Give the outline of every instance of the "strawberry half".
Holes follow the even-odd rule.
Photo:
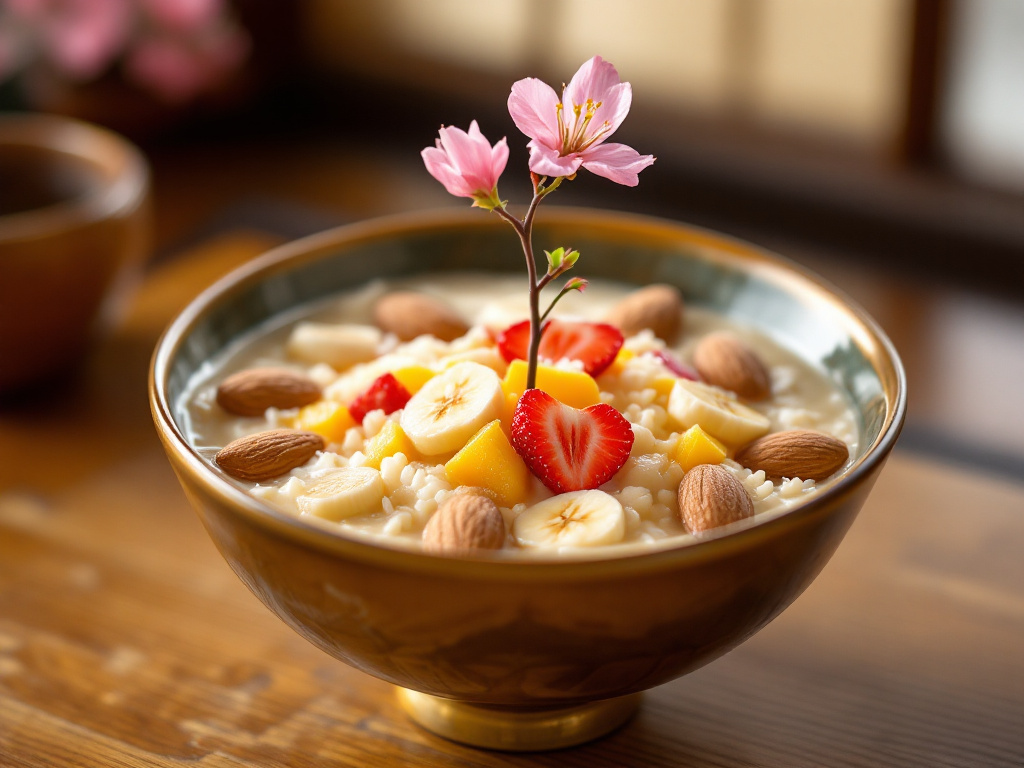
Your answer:
[[[348,407],[349,412],[357,424],[361,424],[367,413],[380,409],[389,414],[404,407],[411,397],[411,393],[390,373],[385,373],[376,379],[367,390],[354,399]]]
[[[511,427],[511,443],[533,473],[554,493],[594,489],[605,483],[624,465],[630,454],[634,439],[630,423],[616,410],[608,404],[596,404],[580,410],[567,406],[541,390],[533,389],[526,391],[520,399],[513,416]]]
[[[623,343],[622,333],[611,324],[552,320],[545,323],[538,354],[539,358],[549,362],[555,362],[565,358],[582,362],[585,370],[589,375],[596,377],[613,362]],[[530,321],[522,321],[507,328],[498,335],[497,342],[500,351],[507,363],[517,359],[527,359],[529,347]]]

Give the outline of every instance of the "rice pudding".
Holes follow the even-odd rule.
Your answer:
[[[437,551],[500,550],[500,556],[595,554],[607,548],[675,546],[781,515],[816,494],[857,455],[859,432],[856,414],[840,387],[825,374],[761,333],[694,306],[647,313],[654,303],[628,287],[594,281],[583,296],[567,295],[542,340],[567,354],[542,360],[535,390],[525,390],[525,363],[516,355],[517,329],[527,312],[519,278],[467,274],[374,284],[257,329],[199,370],[177,404],[188,439],[201,455],[272,507],[378,543]]]

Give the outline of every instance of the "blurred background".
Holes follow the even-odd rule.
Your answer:
[[[0,0],[0,110],[52,111],[108,126],[137,142],[152,164],[153,234],[151,272],[221,237],[248,237],[254,250],[342,223],[412,209],[463,204],[428,176],[418,156],[442,123],[465,127],[475,118],[491,141],[507,135],[512,154],[500,191],[515,202],[528,195],[525,142],[504,105],[512,81],[534,75],[557,87],[594,53],[612,61],[633,87],[633,110],[618,134],[622,141],[659,158],[634,190],[583,175],[551,202],[642,212],[706,226],[765,245],[817,270],[867,307],[895,340],[910,372],[912,412],[905,444],[1024,477],[1024,410],[1014,384],[1024,378],[1024,45],[1024,3],[1019,0],[712,0],[507,0],[501,4],[454,0],[379,0],[375,2],[224,0]]]
[[[658,159],[631,190],[584,172],[544,204],[612,208],[701,225],[762,245],[814,270],[867,310],[891,337],[908,370],[909,410],[905,428],[881,478],[841,549],[812,588],[759,636],[704,670],[656,691],[633,725],[589,749],[524,760],[547,765],[681,765],[1021,765],[1024,700],[1024,397],[1024,0],[179,0],[0,0],[0,763],[27,766],[381,764],[525,764],[508,755],[456,753],[401,718],[389,687],[325,657],[264,610],[222,562],[191,513],[159,444],[146,397],[150,357],[163,329],[204,287],[273,246],[330,227],[402,211],[468,205],[429,176],[419,156],[444,123],[465,129],[474,118],[491,142],[507,136],[511,154],[499,191],[514,203],[528,198],[527,146],[505,109],[511,83],[533,75],[558,88],[593,54],[610,60],[633,89],[633,108],[614,138]],[[86,355],[70,368],[57,341],[82,338],[105,293],[118,299]],[[9,393],[19,351],[52,355],[62,367]],[[76,118],[124,134],[150,164],[102,130],[56,130],[53,115]],[[115,186],[128,213],[96,222],[91,202]],[[26,134],[58,149],[30,157]],[[132,280],[113,281],[121,251]]]

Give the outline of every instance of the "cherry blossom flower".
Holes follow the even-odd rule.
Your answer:
[[[505,137],[492,147],[473,120],[468,133],[454,127],[442,128],[434,146],[420,152],[428,171],[453,195],[473,198],[474,205],[495,213],[512,226],[522,245],[528,278],[529,306],[526,389],[535,389],[540,345],[545,320],[561,298],[573,291],[584,292],[588,281],[578,277],[570,278],[542,314],[540,310],[540,293],[551,281],[573,268],[581,255],[575,249],[562,246],[545,252],[548,268],[540,274],[533,246],[533,227],[538,206],[567,179],[573,179],[580,166],[623,185],[637,186],[639,172],[654,162],[653,155],[640,155],[627,145],[602,143],[617,129],[630,109],[631,91],[630,83],[621,83],[615,67],[596,56],[584,64],[563,91],[562,102],[549,86],[532,77],[514,83],[507,105],[516,125],[530,138],[530,176],[534,194],[521,220],[508,209],[497,193],[497,182],[507,163],[508,151]]]
[[[7,0],[7,8],[17,18],[36,30],[42,45],[53,62],[61,71],[76,79],[88,79],[94,77],[107,67],[120,51],[129,34],[133,11],[127,0]]]
[[[171,103],[187,101],[205,90],[209,90],[225,79],[244,60],[249,48],[249,38],[232,25],[218,25],[197,35],[154,34],[142,40],[131,49],[125,59],[126,74],[133,80],[151,90],[164,100]]]
[[[536,78],[526,78],[513,84],[508,101],[509,112],[518,128],[530,138],[530,171],[545,177],[571,177],[582,167],[595,174],[627,186],[637,186],[639,172],[653,163],[655,159],[652,155],[641,155],[628,145],[604,142],[621,124],[629,111],[632,93],[630,84],[621,82],[614,66],[598,55],[583,64],[563,90],[561,100],[550,86]]]
[[[52,74],[75,81],[87,81],[108,73],[117,61],[122,62],[126,76],[170,102],[182,102],[218,85],[243,62],[250,49],[250,38],[234,19],[227,0],[0,0],[0,82],[38,66],[48,79]]]
[[[426,148],[420,152],[427,169],[433,177],[442,183],[449,193],[457,196],[468,197],[474,200],[473,206],[491,209],[502,205],[497,193],[497,182],[506,165],[508,157],[508,149],[505,137],[492,146],[482,134],[475,119],[470,125],[468,133],[452,126],[441,128],[434,147]]]

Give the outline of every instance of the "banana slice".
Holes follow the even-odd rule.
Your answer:
[[[296,498],[297,505],[302,514],[315,516],[333,521],[339,521],[352,516],[370,514],[380,510],[384,491],[381,475],[377,470],[367,467],[346,467],[330,470],[319,477]]]
[[[512,526],[513,535],[521,546],[538,548],[589,547],[614,544],[622,541],[625,535],[626,522],[623,507],[614,497],[600,490],[585,490],[556,495],[527,509],[516,517]]]
[[[304,322],[294,326],[286,345],[287,354],[293,358],[306,363],[326,363],[337,371],[342,371],[358,363],[370,361],[376,357],[383,335],[379,329],[371,326]]]
[[[728,445],[737,446],[745,444],[769,431],[770,421],[766,416],[742,404],[724,390],[698,382],[678,378],[669,396],[668,412],[685,430],[698,423],[703,430]]]
[[[494,370],[475,362],[460,362],[430,379],[407,403],[400,416],[400,426],[420,453],[428,456],[452,452],[462,448],[479,429],[502,415],[504,404],[504,395],[499,378]]]

